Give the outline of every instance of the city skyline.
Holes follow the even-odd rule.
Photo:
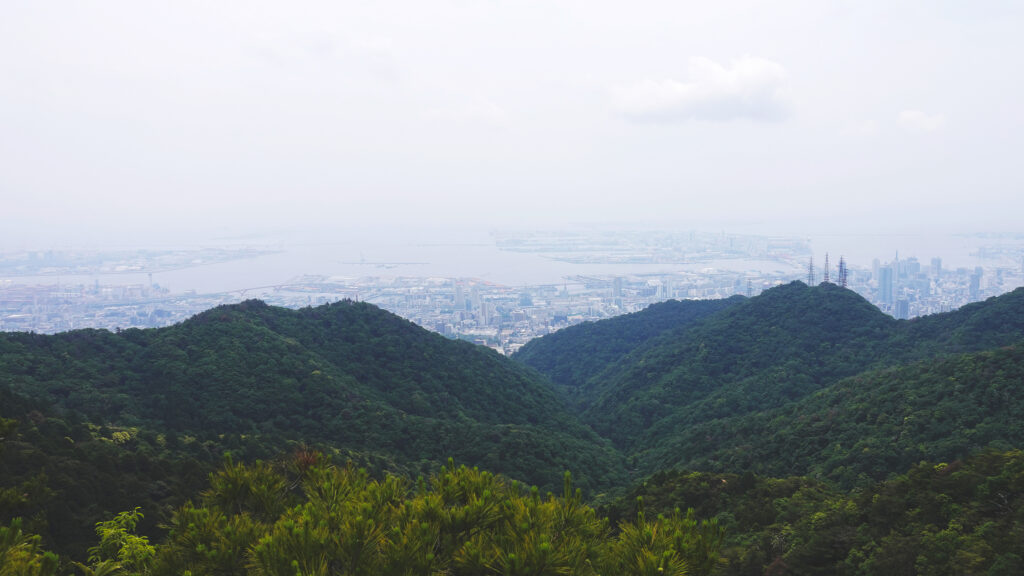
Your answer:
[[[663,300],[726,298],[735,295],[755,296],[768,288],[796,280],[844,285],[894,317],[904,319],[953,310],[960,306],[1024,286],[1024,238],[975,238],[972,255],[976,265],[951,264],[940,256],[923,259],[908,255],[872,259],[870,265],[851,265],[843,254],[816,254],[809,241],[796,238],[692,232],[607,231],[601,232],[537,231],[495,233],[492,246],[462,246],[498,269],[516,263],[522,273],[545,261],[554,265],[541,282],[538,276],[517,276],[514,269],[500,279],[444,274],[461,268],[457,256],[449,268],[427,261],[404,262],[361,258],[354,261],[334,261],[334,274],[328,261],[318,273],[274,278],[265,265],[290,261],[288,250],[218,249],[130,252],[73,252],[35,251],[0,257],[0,330],[52,332],[84,328],[160,327],[179,322],[212,307],[258,297],[271,304],[295,308],[351,299],[370,302],[445,336],[470,340],[510,354],[531,339],[583,321],[598,320],[636,311]],[[226,269],[247,279],[231,288],[197,290],[187,281],[225,274]],[[264,271],[255,276],[243,274],[245,269]],[[442,245],[440,255],[456,248]],[[177,282],[172,288],[158,282]],[[355,274],[338,274],[341,268]]]

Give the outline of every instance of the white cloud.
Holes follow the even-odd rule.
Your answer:
[[[691,119],[714,121],[727,121],[743,118],[760,121],[776,121],[784,119],[789,115],[788,75],[784,67],[771,60],[749,57],[733,60],[728,67],[706,58],[694,57],[689,59],[687,81],[681,81],[670,79],[656,80],[647,79],[634,85],[614,87],[611,92],[614,105],[622,113],[631,119],[643,121],[671,121]]]
[[[945,126],[945,116],[941,114],[931,114],[918,110],[905,110],[899,113],[899,122],[904,128],[915,131],[926,132],[934,132],[941,131]]]

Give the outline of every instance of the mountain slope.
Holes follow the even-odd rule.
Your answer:
[[[0,381],[16,392],[43,398],[103,421],[229,442],[237,449],[249,447],[259,455],[296,441],[382,454],[409,470],[423,470],[449,457],[547,487],[557,486],[563,470],[574,469],[585,488],[607,487],[622,480],[623,467],[613,449],[576,421],[540,375],[487,349],[444,338],[366,303],[345,302],[294,311],[251,301],[210,310],[174,327],[151,330],[129,330],[116,334],[100,331],[81,331],[49,336],[26,334],[0,334]]]
[[[753,423],[787,414],[797,417],[801,401],[847,378],[888,368],[1011,344],[1024,339],[1024,289],[952,312],[910,321],[895,321],[853,292],[828,283],[813,288],[795,281],[707,316],[683,330],[653,338],[622,355],[621,347],[610,346],[619,358],[578,388],[584,421],[637,461],[645,473],[673,465],[721,470],[756,469],[756,457],[723,456],[715,446],[725,428],[755,444],[776,430]],[[895,459],[882,467],[889,472],[899,470],[915,460]],[[799,473],[803,469],[769,468],[775,474]],[[784,463],[790,455],[783,450],[773,456]],[[543,354],[546,344],[542,338],[533,354]],[[732,449],[741,450],[745,443],[727,443]],[[877,478],[878,470],[857,469]],[[572,349],[572,343],[557,343],[560,348]],[[817,454],[821,463],[829,459]],[[906,392],[915,393],[909,383]]]
[[[970,352],[1002,346],[1020,339],[1024,333],[1024,288],[1019,288],[1011,292],[979,302],[971,303],[951,312],[931,315],[901,322],[902,334],[892,340],[900,345],[902,339],[939,349],[946,353]]]
[[[755,413],[706,421],[686,428],[675,427],[671,418],[655,423],[649,437],[665,439],[646,446],[642,457],[653,467],[668,461],[685,463],[688,468],[704,470],[748,470],[771,475],[805,475],[831,480],[843,486],[861,485],[884,479],[889,473],[907,468],[923,460],[946,461],[963,458],[987,447],[1006,449],[1024,444],[1024,344],[977,353],[950,356],[892,368],[877,369],[846,379],[785,406]]]
[[[677,337],[661,339],[609,368],[588,391],[594,398],[583,419],[623,449],[636,449],[652,439],[644,434],[655,422],[681,411],[686,415],[678,420],[685,425],[725,415],[755,411],[789,402],[842,377],[856,374],[886,355],[886,336],[896,322],[852,292],[832,286],[809,288],[800,282],[782,286],[719,312]]]
[[[514,355],[515,359],[545,374],[568,394],[575,394],[590,381],[610,366],[653,341],[671,334],[677,334],[690,328],[709,316],[743,301],[742,297],[717,300],[672,300],[652,305],[641,311],[597,322],[585,322],[533,340],[525,345]]]

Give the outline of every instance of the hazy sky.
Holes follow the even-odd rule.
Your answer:
[[[825,2],[623,2],[503,1],[311,2],[141,1],[51,2],[4,0],[0,13],[0,249],[45,245],[57,238],[85,243],[114,238],[140,241],[173,231],[209,236],[312,226],[386,231],[548,227],[592,222],[732,228],[899,231],[937,229],[1018,231],[1024,208],[1024,33],[1024,11],[1020,2]]]

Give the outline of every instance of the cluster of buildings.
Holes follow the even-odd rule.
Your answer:
[[[213,294],[191,292],[173,293],[151,282],[121,285],[50,283],[18,284],[14,278],[0,279],[0,330],[48,333],[84,328],[122,329],[132,327],[159,327],[179,322],[214,306],[256,297],[274,305],[296,308],[347,299],[370,302],[445,336],[469,340],[509,355],[530,340],[576,323],[598,320],[643,309],[653,303],[671,299],[714,299],[737,295],[755,296],[767,288],[799,279],[815,282],[815,273],[802,270],[799,262],[809,258],[798,245],[731,240],[723,238],[696,240],[717,245],[705,248],[709,252],[757,250],[759,258],[773,254],[775,271],[733,270],[712,267],[672,272],[572,275],[555,284],[510,286],[471,278],[361,276],[357,277],[302,276],[274,286]],[[947,311],[1024,286],[1024,259],[1017,253],[1018,266],[1008,266],[1006,257],[989,266],[945,268],[940,257],[924,263],[912,257],[882,262],[876,259],[870,268],[817,269],[818,277],[843,284],[898,319]],[[585,260],[603,257],[578,247],[579,239],[559,240],[563,256]],[[533,239],[513,247],[522,251],[540,250],[551,238]],[[603,256],[642,262],[643,253],[633,250]],[[672,255],[660,248],[647,253],[662,263]]]
[[[1003,266],[945,268],[940,257],[933,258],[926,264],[913,257],[901,259],[897,256],[887,263],[875,258],[870,269],[850,269],[848,288],[859,293],[883,311],[899,319],[905,319],[954,310],[968,303],[978,301],[1010,291],[1024,285],[1024,260],[1017,266]]]
[[[145,284],[88,285],[76,284],[17,284],[9,280],[0,280],[0,331],[19,331],[43,333],[53,333],[84,328],[96,328],[112,330],[131,327],[154,327],[172,324],[201,310],[200,306],[207,304],[216,305],[220,299],[212,297],[201,298],[193,294],[175,295],[157,285]]]
[[[532,339],[581,322],[598,320],[640,310],[653,303],[671,299],[704,299],[723,298],[739,293],[754,293],[787,280],[781,277],[761,277],[754,281],[742,273],[724,272],[649,275],[579,276],[567,278],[562,284],[509,287],[471,279],[435,279],[425,282],[410,278],[390,280],[387,285],[375,284],[372,290],[363,292],[363,299],[411,320],[427,328],[450,337],[466,339],[510,354]]]

